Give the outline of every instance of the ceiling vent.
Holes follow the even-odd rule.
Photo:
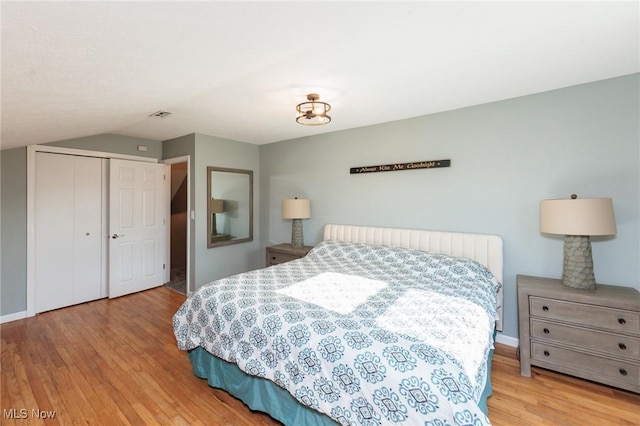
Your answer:
[[[149,117],[154,118],[163,118],[171,114],[171,112],[160,110],[149,115]]]

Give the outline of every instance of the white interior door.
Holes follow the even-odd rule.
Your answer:
[[[109,297],[112,298],[160,286],[169,280],[166,262],[167,227],[166,222],[167,166],[163,164],[110,159],[109,227],[110,231],[109,264]]]

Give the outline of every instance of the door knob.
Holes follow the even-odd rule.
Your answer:
[[[119,237],[124,237],[124,235],[119,235],[114,233],[111,238],[114,239],[121,238]]]

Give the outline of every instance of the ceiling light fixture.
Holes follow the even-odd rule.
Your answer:
[[[319,94],[312,93],[307,95],[308,102],[301,103],[296,106],[297,114],[296,120],[299,124],[312,126],[328,124],[331,121],[331,117],[327,113],[331,110],[331,106],[327,103],[319,101]]]

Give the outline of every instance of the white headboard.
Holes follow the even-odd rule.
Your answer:
[[[487,267],[501,284],[503,283],[503,245],[501,237],[494,235],[446,232],[422,230],[331,224],[326,224],[324,230],[323,240],[337,240],[402,247],[472,259]],[[503,306],[503,291],[502,286],[498,293],[498,312],[499,318],[496,324],[496,329],[502,332]]]

